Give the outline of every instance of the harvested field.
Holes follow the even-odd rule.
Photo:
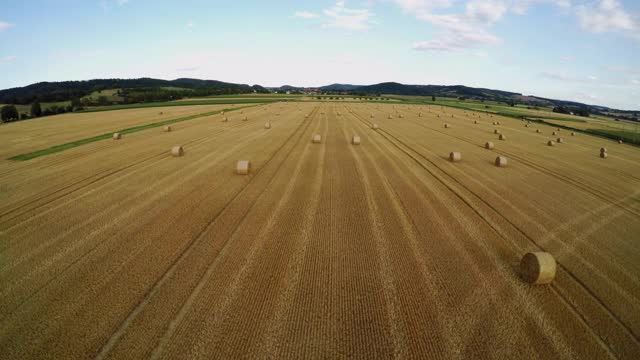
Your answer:
[[[640,149],[584,134],[552,148],[546,145],[553,128],[536,123],[542,134],[514,119],[431,105],[306,102],[293,104],[271,104],[175,123],[171,132],[150,129],[21,162],[4,160],[7,155],[71,140],[94,131],[92,126],[41,121],[27,121],[0,129],[0,140],[32,136],[38,143],[20,142],[3,151],[0,169],[0,359],[140,358],[451,358],[637,359],[640,349]],[[532,285],[520,278],[520,260],[529,252],[548,252],[556,260],[555,278],[549,285]],[[85,115],[103,118],[101,132],[122,128],[120,117],[106,112]],[[484,149],[497,121],[510,140]],[[249,175],[236,175],[239,160],[251,161]],[[184,156],[173,159],[169,150],[178,143],[185,148]],[[449,162],[451,151],[463,153],[463,161]],[[509,159],[506,167],[495,166],[498,155]],[[158,115],[159,108],[128,110]],[[607,160],[599,158],[599,148],[608,147]],[[352,146],[354,133],[362,139],[360,146]],[[321,135],[321,143],[312,143],[313,134]],[[403,118],[387,116],[401,110]],[[443,128],[442,115],[451,127]]]
[[[72,141],[122,129],[142,125],[149,124],[154,122],[195,115],[234,107],[234,105],[199,105],[195,106],[158,107],[127,110],[117,110],[105,112],[74,113],[45,117],[0,125],[0,141],[3,145],[0,149],[0,158],[4,159],[16,155]]]

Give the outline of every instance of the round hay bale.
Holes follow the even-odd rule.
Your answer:
[[[556,131],[560,132],[561,130],[561,128],[556,128]]]
[[[571,136],[575,136],[576,135],[575,132],[571,132]]]
[[[618,140],[618,144],[623,144],[623,141],[622,140]]]
[[[601,152],[600,155],[601,158],[607,158],[608,156],[607,152]]]
[[[360,136],[354,135],[352,138],[352,144],[355,145],[360,145],[361,141]]]
[[[494,125],[494,126],[498,124],[494,121],[493,123],[492,121],[492,125]]]
[[[317,134],[314,134],[312,138],[312,143],[321,143],[321,135]]]
[[[228,117],[225,117],[223,120],[223,122],[228,122]]]
[[[496,129],[494,129],[494,134],[500,134],[500,130]]]
[[[250,161],[246,160],[241,160],[237,162],[236,171],[237,174],[240,175],[248,175],[250,171]]]
[[[175,157],[180,157],[184,155],[184,151],[182,146],[174,146],[171,150],[171,155]]]
[[[556,130],[555,132],[554,130],[552,133],[553,136],[556,136],[557,134]]]
[[[392,116],[390,115],[388,115],[388,119],[392,119]]]
[[[372,114],[371,113],[370,118],[374,118],[374,114]]]
[[[422,113],[419,113],[418,116],[421,117],[422,117]]]
[[[548,146],[554,146],[555,144],[555,142],[553,140],[549,140],[547,143]]]
[[[500,134],[499,136],[499,140],[505,141],[506,140],[506,136],[504,134]]]
[[[266,124],[265,122],[264,128],[267,129],[271,129],[271,124],[272,123],[268,122]]]
[[[243,119],[243,121],[248,121],[248,119],[246,115]]]
[[[163,115],[163,112],[159,112],[159,115]]]
[[[601,147],[600,149],[600,153],[606,153],[607,151],[608,150],[604,147]]]
[[[563,143],[563,139],[561,138],[557,138],[556,142],[559,144],[562,144]]]
[[[448,128],[451,126],[449,124],[445,123],[444,126],[444,128]]]
[[[500,125],[500,122],[498,121],[496,121],[496,125]]]
[[[541,133],[540,129],[536,129],[536,133]]]
[[[117,133],[114,133],[112,137],[114,141],[115,140],[119,140],[123,137],[122,136],[121,134],[116,132]]]
[[[528,123],[524,125],[526,126],[524,127],[527,127],[528,129],[529,125]]]
[[[556,262],[552,255],[546,252],[531,252],[524,255],[520,263],[520,273],[523,280],[532,284],[548,284],[554,279],[556,272]]]
[[[474,120],[474,124],[478,124],[478,121],[476,120]]]
[[[172,127],[170,126],[164,126],[163,131],[166,132],[170,132],[172,131]]]
[[[508,161],[506,157],[502,156],[497,156],[495,160],[495,165],[498,167],[506,167]]]
[[[380,128],[379,127],[378,124],[373,124],[372,127],[372,129],[376,130]]]
[[[485,149],[489,149],[490,150],[494,149],[494,143],[490,141],[489,141],[485,143]]]
[[[459,152],[451,152],[449,156],[449,160],[452,162],[457,162],[461,161],[461,153]]]

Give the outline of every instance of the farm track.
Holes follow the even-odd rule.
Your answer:
[[[219,115],[180,123],[171,134],[151,129],[127,136],[122,141],[91,144],[40,159],[0,178],[8,192],[0,214],[0,359],[87,358],[106,359],[223,358],[442,358],[636,359],[640,351],[637,330],[640,301],[640,245],[632,240],[640,225],[634,203],[640,191],[631,173],[640,160],[635,150],[621,146],[607,162],[589,158],[573,163],[572,159],[603,141],[586,136],[575,139],[579,146],[535,147],[538,137],[512,127],[516,120],[501,118],[513,142],[497,142],[494,152],[479,148],[487,129],[472,126],[462,111],[431,112],[422,107],[323,103],[292,103],[261,106],[230,116],[226,124]],[[533,287],[522,282],[515,271],[522,253],[543,249],[553,253],[560,265],[554,284]],[[252,160],[252,170],[249,176],[234,175],[233,167],[239,159]],[[462,149],[464,161],[452,164],[443,156],[452,148]],[[495,168],[490,159],[504,153],[512,161],[507,169]],[[421,111],[427,116],[386,119],[386,114],[398,110],[405,114]],[[185,146],[185,157],[171,158],[167,150],[176,143]],[[376,114],[381,130],[372,130],[368,112]],[[597,174],[597,169],[612,169],[626,163],[621,172]],[[597,188],[615,179],[626,179],[618,187]],[[438,129],[439,121],[452,121],[453,129]],[[351,135],[360,135],[362,145],[350,145]],[[315,133],[323,135],[320,145],[309,141]],[[262,128],[266,120],[274,125],[269,131]]]

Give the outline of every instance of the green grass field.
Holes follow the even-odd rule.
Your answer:
[[[65,101],[61,102],[47,102],[41,103],[41,110],[43,111],[54,106],[58,106],[58,107],[62,106],[65,107],[71,105],[71,101]],[[17,110],[19,114],[25,114],[30,115],[31,107],[30,103],[27,105],[15,105]],[[4,106],[5,105],[0,105],[0,107]]]
[[[106,89],[101,91],[96,91],[88,95],[83,97],[82,99],[87,99],[92,101],[96,101],[102,96],[106,97],[108,102],[116,102],[121,101],[124,99],[117,94],[121,90],[119,89]]]

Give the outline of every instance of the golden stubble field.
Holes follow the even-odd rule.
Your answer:
[[[17,122],[0,125],[0,158],[3,159],[23,153],[37,150],[48,147],[123,129],[152,123],[167,120],[210,112],[234,107],[234,105],[199,105],[197,106],[177,106],[146,108],[100,112],[78,113],[72,113],[60,115],[53,117],[49,116]]]
[[[228,123],[221,114],[177,123],[169,134],[155,128],[128,135],[119,141],[105,140],[24,162],[0,162],[0,359],[115,358],[412,358],[635,359],[640,355],[640,149],[585,135],[551,134],[554,128],[437,106],[318,103],[268,104],[228,113]],[[529,286],[518,277],[517,266],[524,252],[543,250],[553,253],[559,265],[555,282],[546,286]],[[251,160],[251,173],[245,177],[234,173],[237,160]],[[46,131],[65,132],[49,124],[42,132],[30,127],[27,134],[46,139]],[[498,169],[493,162],[498,154],[508,157],[508,167]],[[169,151],[173,145],[184,145],[184,157],[171,157]],[[448,162],[450,151],[461,151],[462,162]],[[79,133],[92,133],[93,123],[73,128]],[[560,137],[566,141],[550,148],[546,141]],[[353,134],[361,136],[361,146],[350,145]],[[599,158],[599,147],[608,148],[608,159]],[[112,121],[127,121],[129,112],[123,112]],[[321,134],[321,144],[310,142],[313,134]],[[486,141],[495,142],[494,150],[483,149]],[[54,137],[37,145],[57,145]],[[498,140],[497,128],[507,139]]]

